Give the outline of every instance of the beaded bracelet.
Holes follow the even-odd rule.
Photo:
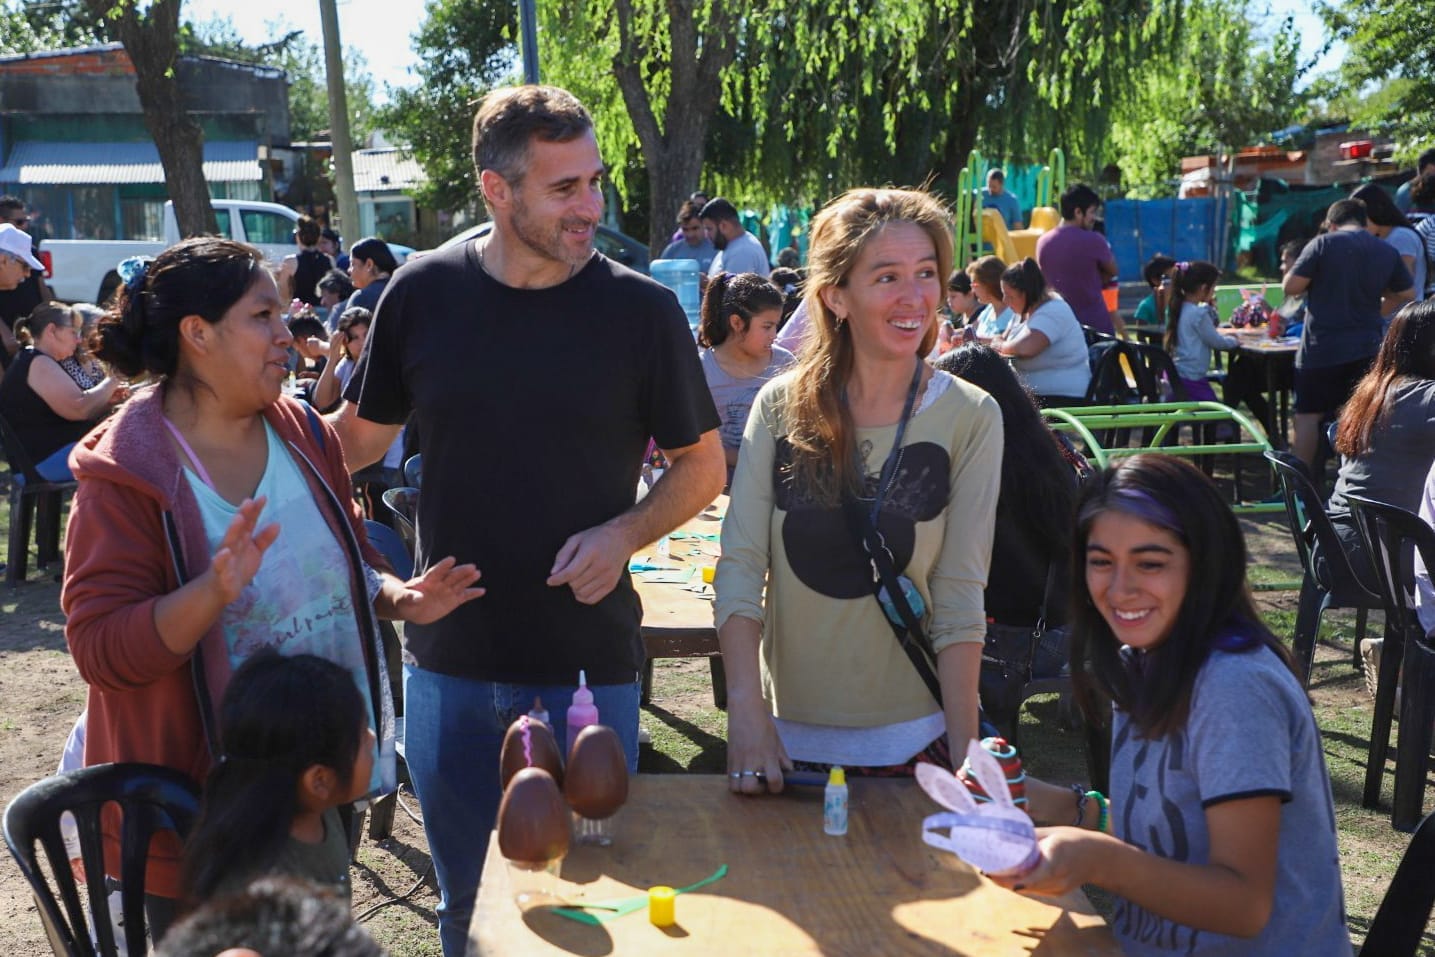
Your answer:
[[[1085,792],[1081,785],[1073,784],[1069,786],[1075,798],[1076,806],[1076,815],[1072,826],[1077,827],[1081,827],[1085,817],[1085,809],[1091,792]]]
[[[1085,799],[1094,799],[1098,807],[1098,816],[1096,830],[1103,833],[1109,833],[1110,829],[1109,808],[1109,799],[1098,791],[1093,790],[1086,793],[1083,797],[1083,805]]]

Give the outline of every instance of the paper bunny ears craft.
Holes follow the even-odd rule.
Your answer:
[[[931,798],[954,813],[941,813],[929,816],[923,820],[923,840],[931,846],[950,851],[970,865],[991,875],[1018,876],[1032,870],[1041,859],[1034,826],[1028,815],[1013,802],[1006,774],[996,758],[975,739],[967,747],[967,768],[991,799],[990,803],[979,803],[956,775],[934,765],[920,763],[916,768],[916,780]]]

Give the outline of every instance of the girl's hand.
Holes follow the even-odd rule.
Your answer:
[[[414,578],[402,584],[400,592],[394,597],[394,610],[399,619],[416,624],[430,624],[444,617],[458,607],[485,594],[485,588],[471,587],[482,575],[474,564],[457,565],[454,558],[450,556],[429,567],[422,576]]]
[[[335,332],[328,341],[328,362],[332,364],[338,362],[347,355],[346,347],[347,341],[345,334]]]
[[[1105,846],[1116,839],[1108,835],[1071,827],[1037,828],[1041,859],[1034,870],[1018,877],[989,877],[993,882],[1012,890],[1045,897],[1059,897],[1088,883],[1095,883],[1095,875],[1103,854],[1109,849]]]
[[[264,553],[279,535],[280,527],[276,522],[256,531],[257,521],[268,499],[262,497],[258,499],[245,499],[226,531],[219,547],[214,554],[207,572],[222,603],[226,605],[236,600],[258,571]]]
[[[773,720],[762,697],[755,697],[746,703],[735,702],[729,697],[727,762],[729,790],[734,793],[753,794],[782,792],[784,785],[782,772],[794,767],[777,734]]]

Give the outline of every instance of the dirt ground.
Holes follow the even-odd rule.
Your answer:
[[[0,591],[0,809],[26,786],[53,773],[69,731],[85,705],[86,687],[76,672],[65,645],[58,584],[32,569],[29,582],[13,591]],[[365,831],[351,875],[354,908],[372,934],[395,957],[438,957],[436,909],[438,898],[423,830],[404,810],[419,814],[418,802],[411,792],[403,792],[390,839],[374,842]],[[0,954],[28,957],[50,952],[31,894],[9,854],[0,852]],[[712,707],[704,660],[669,661],[655,685],[655,703],[665,714],[690,715]]]
[[[58,583],[32,570],[29,582],[14,591],[0,592],[0,808],[27,785],[53,772],[69,729],[84,707],[85,689],[65,649]],[[396,816],[393,837],[376,844],[365,835],[353,874],[354,908],[359,915],[376,904],[383,906],[365,921],[368,928],[395,956],[438,954],[434,908],[438,902],[422,829],[401,811]],[[0,855],[0,954],[33,955],[49,950],[30,894],[8,854]],[[698,661],[666,663],[668,693],[652,714],[691,715],[711,707],[704,663]],[[1284,526],[1273,517],[1268,521],[1245,523],[1253,565],[1276,570],[1276,577],[1298,578],[1299,572]],[[1290,592],[1262,592],[1259,597],[1264,608],[1293,610],[1296,596]],[[409,793],[404,803],[417,814],[417,801]],[[389,904],[382,903],[411,890],[412,897]],[[1390,878],[1385,874],[1372,877],[1377,884]],[[1348,686],[1336,693],[1353,694]]]

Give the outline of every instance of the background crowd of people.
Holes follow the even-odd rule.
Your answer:
[[[439,933],[446,955],[462,954],[499,798],[498,751],[506,727],[539,697],[553,714],[568,708],[580,669],[635,770],[643,647],[628,557],[729,490],[713,609],[728,680],[727,787],[742,796],[782,792],[787,772],[843,766],[850,775],[909,775],[924,762],[959,771],[954,755],[988,731],[979,684],[989,626],[1070,627],[1051,667],[1067,666],[1091,721],[1113,722],[1111,796],[1029,781],[1029,812],[1043,829],[1041,864],[1012,889],[1047,895],[1098,882],[1119,896],[1112,928],[1134,954],[1154,937],[1254,954],[1347,952],[1330,791],[1313,718],[1285,651],[1253,610],[1240,528],[1206,476],[1177,460],[1144,454],[1097,474],[1039,411],[1089,401],[1093,344],[1127,332],[1105,292],[1116,272],[1096,192],[1079,184],[1060,196],[1061,225],[1038,241],[1035,259],[956,261],[949,210],[923,190],[854,189],[828,202],[812,221],[805,268],[784,251],[778,271],[728,199],[693,194],[663,257],[696,259],[705,279],[697,341],[671,292],[594,252],[605,174],[588,111],[566,91],[532,85],[492,91],[478,107],[473,149],[492,231],[402,266],[382,239],[361,239],[341,267],[339,237],[304,216],[276,273],[251,246],[201,236],[120,268],[121,285],[101,312],[37,299],[4,342],[0,411],[44,477],[79,481],[68,528],[63,603],[70,652],[90,688],[83,725],[83,762],[140,761],[175,768],[206,787],[204,816],[186,851],[173,840],[150,851],[148,920],[157,941],[178,915],[282,873],[348,893],[345,807],[394,788],[394,710],[378,620],[404,620],[407,754],[440,886]],[[1358,492],[1416,508],[1432,457],[1435,312],[1425,298],[1425,236],[1383,191],[1367,186],[1329,209],[1325,231],[1286,256],[1284,322],[1304,321],[1296,370],[1295,449],[1311,463],[1322,426],[1338,417],[1337,527],[1352,541],[1341,501]],[[1155,257],[1137,319],[1162,327],[1181,393],[1213,401],[1212,354],[1239,344],[1218,329],[1216,265]],[[425,461],[413,579],[401,581],[365,535],[362,517],[398,472],[408,433]],[[0,224],[0,290],[39,280],[31,241],[18,218]],[[1023,213],[994,171],[982,199],[1015,228]],[[637,502],[639,468],[654,447],[668,468]],[[1233,362],[1225,401],[1262,401]],[[1411,193],[1418,208],[1435,190],[1424,178]]]

